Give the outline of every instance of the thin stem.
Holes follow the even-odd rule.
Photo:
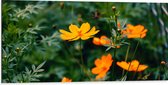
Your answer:
[[[84,72],[89,79],[92,80],[85,68],[83,57],[82,54],[83,56],[82,49],[82,40],[80,40],[80,55],[82,64],[80,64]]]
[[[135,49],[134,53],[131,59],[132,60],[134,57],[136,52],[139,45],[139,40],[138,42]],[[126,73],[122,78],[128,74],[128,70]],[[131,61],[130,63],[128,69],[129,70],[131,65]]]
[[[139,45],[139,40],[138,42],[135,49],[133,56],[131,60],[134,58],[136,52]]]
[[[80,64],[79,60],[75,58],[71,51],[69,50],[67,45],[65,44],[67,43],[64,43],[66,48],[67,48],[67,50],[72,58],[75,59],[75,60],[77,63],[83,70],[89,78],[91,80],[92,80],[89,75],[85,70],[83,65],[81,64]],[[80,55],[82,56],[82,52],[80,50]],[[81,41],[80,43],[80,48],[81,50]],[[82,60],[83,62],[83,59]]]
[[[82,65],[84,65],[84,63],[82,55],[82,41],[80,39],[80,54]]]
[[[126,54],[125,61],[127,61],[130,48],[130,46],[129,44],[127,50]]]
[[[112,80],[114,80],[114,73],[115,75],[114,70],[114,65],[116,64],[113,64],[113,66],[111,76]],[[116,57],[116,52],[117,52],[115,47],[114,49],[114,56],[112,57]]]
[[[140,65],[139,63],[138,66],[135,72],[132,77],[132,81],[133,80],[137,72]]]
[[[127,50],[125,60],[126,63],[127,61],[130,48],[130,44],[129,43]],[[122,77],[124,75],[124,71],[125,71],[123,68]]]

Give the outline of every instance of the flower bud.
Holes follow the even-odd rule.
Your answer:
[[[166,62],[165,61],[161,61],[161,64],[166,64]]]
[[[97,9],[94,13],[94,19],[99,19],[100,15],[100,14]]]
[[[31,27],[33,26],[32,23],[29,23],[28,26]]]
[[[19,53],[21,49],[18,47],[14,50],[18,53]]]
[[[78,22],[82,22],[83,21],[81,17],[81,14],[79,14],[77,20]]]
[[[64,7],[64,2],[60,2],[60,8],[63,9]]]
[[[57,25],[53,25],[52,28],[52,29],[56,29],[57,27]]]
[[[112,6],[112,11],[116,11],[116,7],[114,6]]]

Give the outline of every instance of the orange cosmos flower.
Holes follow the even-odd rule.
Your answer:
[[[60,36],[62,38],[60,39],[72,41],[80,39],[85,40],[89,39],[90,38],[94,35],[98,33],[99,31],[100,30],[96,30],[95,25],[90,31],[90,25],[87,21],[87,23],[83,23],[79,29],[76,25],[71,24],[69,27],[70,32],[66,31],[61,29],[62,30],[59,30],[61,34]]]
[[[124,61],[121,61],[121,62],[117,62],[117,65],[119,66],[125,70],[127,70],[127,71],[137,71],[140,72],[146,69],[147,68],[149,67],[145,65],[139,65],[140,64],[139,61],[136,60],[131,61],[131,65],[130,65],[130,62],[127,63],[127,62]],[[138,67],[138,65],[140,66]],[[129,65],[130,65],[130,68]],[[129,68],[129,69],[128,69]],[[138,69],[137,69],[138,68]]]
[[[94,37],[92,42],[96,45],[100,45],[101,47],[101,45],[114,46],[114,44],[110,41],[109,37],[108,39],[105,35],[101,36],[100,38]],[[115,48],[120,48],[120,46],[115,46]]]
[[[63,77],[62,81],[60,82],[72,82],[72,79],[66,78],[68,77]]]
[[[145,27],[141,25],[132,26],[134,25],[128,24],[127,23],[127,28],[126,29],[122,31],[122,34],[126,35],[128,39],[129,38],[144,38],[146,35],[147,29],[143,28]]]
[[[96,45],[101,45],[110,44],[110,40],[104,35],[99,38],[95,37],[93,39],[93,43]]]
[[[106,74],[110,68],[110,66],[111,66],[113,61],[112,58],[111,54],[106,55],[108,56],[104,56],[104,55],[100,58],[102,59],[96,59],[94,63],[95,63],[96,67],[93,68],[92,71],[93,74],[98,74],[96,77],[96,79],[104,78],[106,75]]]

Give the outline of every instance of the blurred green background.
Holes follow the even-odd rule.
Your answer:
[[[14,77],[18,76],[17,74],[25,70],[25,66],[31,68],[32,63],[36,66],[45,61],[47,61],[42,68],[45,70],[41,73],[41,77],[38,78],[40,82],[60,82],[63,77],[65,76],[70,78],[74,81],[90,81],[87,77],[81,75],[80,72],[81,71],[80,67],[72,56],[73,56],[80,61],[80,57],[79,50],[80,50],[78,41],[71,42],[63,41],[59,38],[59,29],[64,29],[68,30],[69,24],[75,24],[79,26],[84,22],[88,22],[93,26],[94,26],[101,31],[95,36],[99,38],[102,34],[110,37],[110,29],[106,18],[111,16],[113,12],[111,8],[114,5],[119,12],[120,10],[120,14],[118,18],[122,24],[125,20],[127,24],[129,23],[135,25],[142,24],[148,31],[146,37],[140,41],[140,44],[134,58],[140,60],[140,62],[149,66],[150,67],[141,74],[142,76],[150,74],[146,80],[167,80],[168,78],[168,19],[168,3],[134,3],[100,2],[68,2],[46,1],[10,1],[2,0],[2,49],[3,53],[2,58],[2,82],[9,82],[6,70],[9,72],[9,78],[13,79],[12,83],[13,82],[20,82],[15,80]],[[101,46],[97,46],[92,43],[92,39],[88,39],[90,40],[82,41],[83,45],[83,49],[84,62],[87,69],[89,71],[94,67],[94,59],[99,58],[104,54],[111,53],[113,56],[113,49],[105,53],[106,47]],[[123,61],[126,52],[127,46],[123,45],[117,52],[117,56],[112,58],[116,61]],[[8,70],[14,68],[17,61],[13,60],[9,63],[3,62],[8,54],[10,59],[20,56],[20,61],[18,69],[16,73],[16,70]],[[119,79],[121,77],[122,69],[114,65],[114,73],[117,75],[114,75],[115,79]],[[134,50],[138,40],[131,40],[131,50],[129,56],[132,56]],[[96,76],[89,72],[90,76],[93,78]],[[23,52],[16,54],[21,48]],[[28,4],[31,7],[27,7],[27,12],[25,9]],[[165,64],[161,64],[161,61],[165,61]],[[10,68],[7,70],[5,69]]]

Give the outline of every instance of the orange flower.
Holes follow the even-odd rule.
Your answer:
[[[63,77],[62,81],[60,82],[72,82],[72,79],[66,78],[68,77]]]
[[[118,62],[117,61],[117,65],[124,69],[124,70],[131,71],[136,71],[140,72],[146,69],[147,68],[149,67],[145,65],[138,65],[140,64],[139,61],[135,60],[134,60],[132,61],[131,62],[131,66],[129,61],[128,63],[124,61]],[[130,64],[130,68],[129,66]],[[138,68],[138,69],[137,70],[137,68]]]
[[[96,45],[103,45],[111,43],[110,42],[110,40],[104,35],[99,38],[95,37],[93,39],[93,43]]]
[[[111,66],[113,61],[112,58],[111,54],[106,55],[108,56],[104,56],[104,55],[100,58],[102,59],[96,59],[94,63],[95,63],[96,67],[93,68],[92,71],[93,74],[98,74],[96,77],[96,79],[104,78],[106,75],[106,74],[110,68],[110,66]]]
[[[110,41],[109,37],[108,39],[105,35],[101,36],[100,38],[94,37],[92,42],[96,45],[100,45],[101,47],[101,45],[112,46],[116,48],[120,48],[120,46],[114,46],[114,44]]]
[[[65,40],[74,41],[79,39],[86,40],[90,38],[94,35],[98,33],[99,31],[100,30],[96,30],[95,25],[90,31],[90,24],[88,23],[83,23],[79,29],[76,25],[71,24],[69,27],[70,32],[66,31],[61,29],[62,30],[59,30],[61,34],[60,35],[61,39]]]
[[[128,24],[127,23],[127,28],[126,29],[122,31],[122,34],[127,36],[127,38],[144,38],[146,35],[147,29],[143,28],[145,27],[141,25],[132,26],[134,25]]]

